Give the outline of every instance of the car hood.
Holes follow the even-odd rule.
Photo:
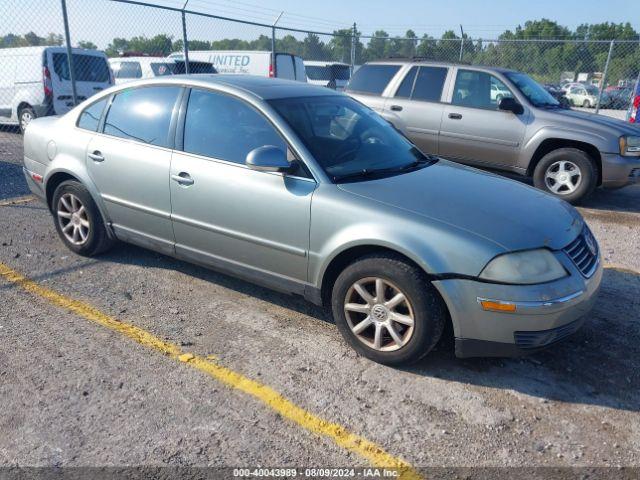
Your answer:
[[[390,177],[340,184],[339,188],[347,192],[415,214],[422,221],[442,222],[454,227],[463,233],[476,235],[493,242],[508,251],[546,247],[559,250],[574,240],[583,227],[582,217],[572,206],[565,202],[521,183],[441,159],[430,166],[411,172]]]
[[[557,115],[561,117],[562,126],[566,128],[570,128],[574,126],[583,129],[587,129],[596,127],[599,130],[603,130],[614,134],[618,136],[623,134],[640,135],[640,128],[622,120],[610,117],[605,115],[567,109],[558,109],[546,112],[555,116]]]

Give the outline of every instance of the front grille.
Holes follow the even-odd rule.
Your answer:
[[[561,340],[575,333],[581,326],[583,322],[582,318],[562,326],[552,329],[540,331],[518,331],[514,332],[514,340],[518,347],[525,349],[538,348],[546,346]]]
[[[598,261],[598,244],[588,227],[585,225],[584,229],[577,238],[563,249],[564,251],[584,276],[588,278],[592,276],[596,269]]]

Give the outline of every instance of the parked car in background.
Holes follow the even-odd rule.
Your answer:
[[[43,47],[8,48],[0,49],[0,124],[18,125],[23,132],[32,119],[43,116],[64,114],[73,107],[73,100],[66,47]],[[114,83],[109,68],[106,55],[99,51],[74,48],[72,51],[78,100],[82,101],[110,86]]]
[[[564,82],[566,83],[562,83],[560,87],[565,93],[569,91],[572,87],[575,87],[584,86],[584,83],[580,82]]]
[[[600,106],[601,108],[606,109],[626,110],[629,108],[631,101],[632,89],[620,88],[612,90],[605,90],[602,95]]]
[[[183,59],[158,57],[143,56],[137,57],[132,56],[130,57],[117,57],[108,59],[110,66],[114,74],[116,84],[119,84],[145,78],[151,78],[185,73],[185,63]],[[190,59],[189,63],[190,69],[190,73],[197,74],[201,74],[208,73],[212,74],[217,73],[211,63],[207,62],[194,61]]]
[[[511,94],[509,90],[505,89],[500,85],[496,83],[492,82],[490,86],[491,90],[491,100],[496,103],[500,103],[502,99],[507,97],[511,97]]]
[[[268,51],[220,51],[216,50],[206,51],[189,51],[189,60],[210,62],[217,72],[227,74],[244,74],[269,77],[274,77],[305,82],[307,78],[303,60],[298,56],[286,53],[276,53],[274,66],[272,53]],[[180,52],[170,54],[169,58],[184,60],[184,55]]]
[[[592,108],[596,106],[598,100],[599,90],[594,86],[585,84],[570,87],[565,94],[571,105],[586,108]]]
[[[304,62],[307,78],[307,82],[316,85],[324,86],[336,90],[342,91],[348,82],[350,77],[350,65],[343,63],[319,61],[313,61],[305,60]]]
[[[60,118],[38,119],[26,132],[24,144],[25,176],[33,193],[47,203],[61,241],[74,253],[91,256],[106,250],[116,238],[235,275],[331,307],[335,323],[348,343],[359,353],[381,363],[396,365],[415,361],[429,353],[449,324],[455,336],[455,352],[460,357],[520,355],[549,345],[578,330],[595,301],[604,271],[598,245],[578,211],[563,202],[519,183],[425,155],[380,116],[352,98],[325,88],[290,81],[234,75],[207,75],[144,80],[114,88]]]
[[[640,178],[640,132],[623,121],[604,116],[565,109],[539,84],[525,74],[507,69],[416,61],[389,60],[367,63],[353,76],[345,91],[381,114],[403,132],[425,153],[436,154],[465,164],[512,172],[532,177],[535,186],[564,200],[575,203],[588,195],[599,185],[614,188],[637,182]],[[495,83],[512,95],[504,98],[499,103],[492,99],[491,88]]]
[[[640,113],[639,115],[640,107],[640,76],[636,83],[635,88],[632,94],[629,109],[627,115],[627,121],[636,124],[640,124]]]
[[[120,84],[143,78],[151,78],[161,76],[174,75],[174,64],[172,59],[168,59],[161,57],[143,57],[118,57],[109,59],[109,63],[114,75],[116,84]]]

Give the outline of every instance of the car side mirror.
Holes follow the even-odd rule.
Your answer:
[[[249,152],[246,157],[245,163],[250,169],[267,172],[286,172],[291,168],[291,164],[287,159],[286,152],[276,146],[266,145],[265,146],[259,147]]]
[[[505,97],[501,99],[501,100],[498,106],[498,110],[509,111],[517,115],[523,114],[524,110],[523,106],[515,99],[512,97]]]

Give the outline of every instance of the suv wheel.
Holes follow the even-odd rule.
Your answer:
[[[553,151],[544,156],[537,165],[534,172],[533,181],[535,186],[571,203],[576,203],[590,194],[595,189],[597,181],[596,167],[590,156],[583,151],[573,148],[562,148]]]
[[[75,181],[65,181],[58,186],[54,193],[52,203],[52,211],[55,221],[56,230],[65,245],[75,253],[86,256],[92,256],[105,251],[112,245],[112,241],[109,237],[98,208],[89,193],[83,185]]]
[[[378,254],[364,257],[349,265],[338,277],[334,285],[331,299],[333,315],[338,328],[345,339],[360,354],[379,363],[390,365],[398,365],[417,361],[428,353],[441,337],[446,317],[445,307],[440,297],[421,270],[400,258],[393,255]]]
[[[28,125],[33,119],[37,118],[36,114],[33,108],[29,106],[20,109],[18,113],[19,125],[21,133],[24,134],[25,130]]]

